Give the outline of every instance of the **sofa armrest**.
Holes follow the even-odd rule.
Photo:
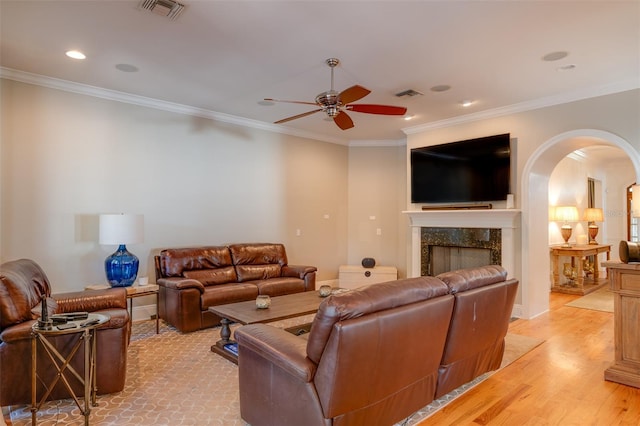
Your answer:
[[[234,333],[234,337],[238,342],[240,358],[243,350],[249,350],[259,355],[266,360],[288,372],[298,379],[306,383],[311,381],[315,375],[316,365],[306,357],[306,351],[307,341],[284,330],[264,324],[252,324],[239,327]]]
[[[282,269],[282,276],[290,277],[294,277],[304,279],[307,274],[317,271],[316,267],[300,265],[285,265]]]
[[[113,288],[102,290],[95,290],[63,293],[52,295],[57,305],[57,313],[64,313],[81,311],[92,312],[100,310],[118,308],[127,309],[126,294],[126,290],[122,287],[118,288]]]
[[[192,288],[199,289],[200,293],[204,293],[204,285],[199,281],[192,279],[183,278],[177,277],[167,278],[158,279],[157,282],[158,285],[166,288],[177,290]]]

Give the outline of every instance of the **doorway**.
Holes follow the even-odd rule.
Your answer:
[[[583,148],[600,145],[619,148],[623,151],[631,162],[635,174],[634,181],[640,176],[640,156],[635,148],[627,141],[612,133],[590,129],[581,129],[560,134],[548,140],[539,147],[528,160],[523,170],[521,183],[523,197],[522,208],[522,317],[531,318],[549,310],[549,290],[550,264],[548,243],[549,239],[548,233],[549,177],[559,161],[570,153]],[[611,210],[612,215],[619,215],[624,228],[623,216],[624,204]]]

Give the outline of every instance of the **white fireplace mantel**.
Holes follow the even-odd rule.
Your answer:
[[[468,209],[454,210],[442,209],[444,210],[402,211],[408,216],[412,230],[411,235],[411,250],[409,270],[410,277],[418,277],[421,273],[421,228],[426,227],[459,228],[484,228],[501,229],[501,251],[502,265],[508,272],[509,278],[520,276],[520,243],[521,211],[516,209]]]

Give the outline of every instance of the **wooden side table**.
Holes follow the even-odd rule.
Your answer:
[[[570,247],[563,247],[559,245],[554,245],[550,247],[552,275],[552,286],[551,290],[558,292],[583,295],[590,293],[607,284],[605,280],[599,280],[598,255],[606,252],[606,260],[610,261],[610,245],[577,245]],[[561,281],[561,274],[564,268],[560,268],[559,259],[562,255],[571,258],[570,268],[575,272],[575,279],[564,282]],[[594,262],[593,279],[585,281],[584,274],[584,269],[585,257],[594,256]]]
[[[136,284],[128,287],[124,287],[126,290],[126,296],[130,317],[133,318],[133,299],[135,298],[155,295],[156,313],[155,317],[156,325],[156,334],[159,334],[159,286],[156,284],[148,284],[142,285]],[[86,290],[95,290],[111,288],[109,285],[103,284],[105,285],[90,285],[85,287]]]
[[[602,265],[608,268],[611,284],[611,288],[614,294],[614,327],[615,357],[614,364],[604,371],[604,379],[640,389],[640,334],[637,329],[640,322],[640,263],[604,262]]]
[[[91,407],[96,405],[96,395],[97,391],[96,382],[96,339],[95,332],[98,327],[110,319],[108,315],[90,313],[85,320],[70,321],[63,325],[46,328],[39,328],[37,321],[32,327],[32,387],[31,391],[32,401],[31,409],[32,415],[32,425],[36,425],[37,412],[48,397],[58,381],[62,381],[69,394],[74,400],[84,418],[84,425],[88,426]],[[51,360],[57,372],[55,378],[50,385],[46,386],[46,391],[38,403],[37,398],[37,357],[38,341]],[[77,339],[66,355],[60,352],[48,339],[65,334],[77,334]],[[81,376],[69,363],[82,345],[84,349],[84,371]],[[74,393],[67,375],[75,377],[84,387],[84,400],[82,405]]]

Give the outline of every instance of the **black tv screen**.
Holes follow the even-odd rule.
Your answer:
[[[506,200],[510,190],[511,155],[510,134],[503,134],[426,147],[412,149],[410,154],[411,170],[411,203],[420,203],[488,202]]]

